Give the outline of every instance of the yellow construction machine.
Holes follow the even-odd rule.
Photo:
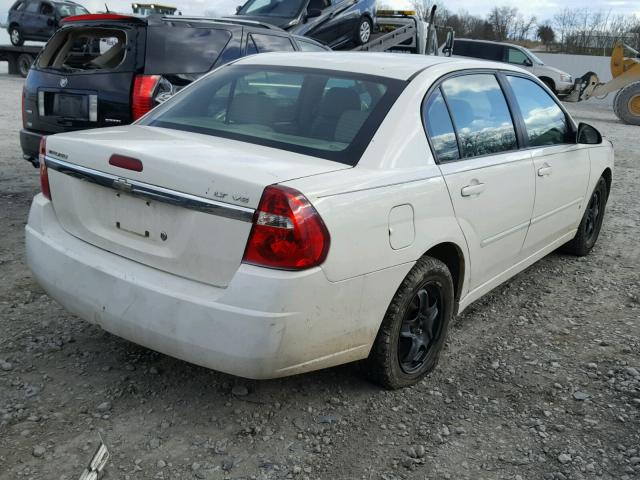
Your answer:
[[[613,102],[614,112],[619,119],[625,123],[635,125],[640,125],[640,53],[622,42],[615,44],[611,58],[611,68],[612,80],[603,84],[594,72],[589,72],[576,80],[574,88],[571,92],[563,101],[572,102],[579,102],[594,97],[601,97],[613,92],[617,92]]]

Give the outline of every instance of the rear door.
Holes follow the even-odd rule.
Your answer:
[[[527,144],[534,160],[536,197],[531,223],[524,247],[525,251],[533,253],[543,248],[575,228],[582,215],[590,171],[589,146],[576,144],[575,134],[567,116],[554,99],[539,85],[531,79],[513,75],[506,75],[507,81],[514,94],[516,104],[524,120]]]
[[[488,73],[474,73],[454,77],[444,81],[438,90],[434,91],[425,103],[424,110],[425,123],[435,155],[447,185],[457,219],[466,239],[470,251],[471,289],[478,288],[518,262],[533,208],[535,190],[531,153],[519,149],[513,121],[500,85],[495,75]]]
[[[24,104],[31,111],[30,128],[34,130],[53,133],[72,130],[127,124],[131,122],[130,98],[135,74],[139,67],[139,49],[144,52],[144,28],[131,24],[112,23],[102,25],[76,25],[62,29],[47,43],[27,81],[27,97]]]
[[[55,32],[56,28],[55,15],[55,11],[54,7],[51,3],[47,2],[42,2],[39,7],[38,24],[38,34],[44,38],[49,38]]]

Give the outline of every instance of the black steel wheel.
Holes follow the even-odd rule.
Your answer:
[[[386,388],[395,389],[414,384],[435,368],[446,340],[447,329],[453,314],[455,300],[452,276],[445,264],[436,258],[422,257],[405,278],[396,293],[389,306],[365,366],[367,374],[377,383]]]
[[[17,60],[19,74],[23,77],[26,77],[34,61],[34,59],[31,55],[27,54],[20,54]]]
[[[584,256],[588,254],[594,246],[598,238],[604,218],[608,194],[608,187],[605,179],[601,177],[595,187],[585,209],[583,216],[575,237],[569,242],[563,246],[563,250],[578,256]]]

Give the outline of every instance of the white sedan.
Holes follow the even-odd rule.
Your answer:
[[[580,256],[589,253],[598,238],[612,181],[613,148],[591,125],[577,124],[539,80],[518,67],[475,60],[365,53],[289,53],[252,56],[211,72],[131,126],[60,134],[45,138],[40,151],[42,193],[34,198],[25,232],[28,264],[42,287],[68,310],[114,334],[150,348],[216,370],[256,379],[279,377],[364,359],[371,378],[389,389],[413,384],[436,366],[452,318],[484,294],[559,247]]]

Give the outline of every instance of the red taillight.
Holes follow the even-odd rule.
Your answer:
[[[43,136],[40,141],[39,154],[39,161],[40,179],[41,191],[45,197],[51,200],[51,194],[47,168],[45,159],[46,151],[46,136]]]
[[[134,80],[134,82],[131,107],[133,120],[137,120],[153,108],[153,95],[161,77],[158,75],[137,75]]]
[[[125,169],[134,171],[139,172],[143,171],[143,166],[142,162],[138,159],[121,155],[114,154],[110,157],[109,162],[110,165]]]
[[[325,259],[329,250],[330,237],[325,225],[318,213],[303,194],[291,188],[280,186],[267,186],[264,191],[254,216],[252,228],[243,258],[243,262],[265,267],[290,270],[300,270],[320,265]]]

